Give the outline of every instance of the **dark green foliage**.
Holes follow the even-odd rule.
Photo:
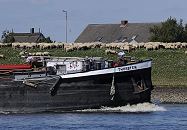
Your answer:
[[[46,37],[48,38],[41,39],[40,38],[39,43],[43,43],[41,42],[46,43],[52,43],[53,41],[49,38],[51,37]]]
[[[13,36],[7,36],[3,41],[3,43],[11,43],[15,42],[15,40]]]
[[[1,38],[3,43],[11,43],[15,42],[15,40],[13,36],[11,35],[10,35],[9,31],[5,31],[7,30],[3,31],[2,36]]]
[[[178,24],[177,20],[175,18],[171,18],[171,17],[166,20],[166,21],[161,23],[161,25],[157,26],[152,27],[154,28],[150,28],[150,31],[152,35],[150,40],[154,42],[186,42],[187,40],[187,26],[183,27],[183,23],[182,18]]]

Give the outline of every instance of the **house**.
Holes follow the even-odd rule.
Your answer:
[[[39,31],[40,32],[34,32],[34,28],[31,28],[30,31],[30,33],[16,33],[12,31],[13,32],[8,33],[7,40],[8,38],[11,39],[12,42],[19,42],[21,43],[25,42],[34,43],[38,43],[44,41],[46,39],[43,34]]]
[[[151,35],[150,32],[150,28],[154,26],[155,25],[159,25],[159,23],[127,23],[129,22],[125,20],[120,22],[122,23],[120,24],[89,24],[85,29],[75,41],[75,42],[79,43],[92,42],[101,42],[105,43],[118,42],[148,42]]]

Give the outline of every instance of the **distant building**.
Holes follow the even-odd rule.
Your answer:
[[[75,42],[79,43],[92,42],[101,42],[105,43],[118,42],[148,42],[151,35],[150,32],[150,27],[152,27],[155,25],[159,25],[159,23],[128,23],[128,21],[124,20],[126,21],[121,21],[121,24],[89,24],[85,29],[75,41]]]
[[[17,33],[13,32],[13,31],[8,34],[8,37],[14,42],[18,42],[23,43],[21,42],[26,42],[33,43],[31,42],[35,43],[38,43],[45,40],[45,38],[43,34],[39,31],[40,32],[34,32],[34,28],[31,28],[30,33]]]

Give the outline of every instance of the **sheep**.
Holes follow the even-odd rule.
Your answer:
[[[12,48],[20,48],[27,49],[40,48],[41,50],[46,49],[61,48],[65,47],[64,46],[64,44],[62,43],[13,43],[12,46]]]
[[[11,43],[0,43],[0,47],[8,47],[12,45]]]
[[[161,48],[164,49],[174,49],[183,48],[187,48],[187,43],[179,43],[181,42],[175,43],[165,43],[157,42],[139,43],[131,43],[123,42],[113,43],[115,42],[109,43],[93,42],[91,43],[12,43],[12,48],[17,49],[15,48],[27,49],[40,48],[40,50],[49,49],[59,48],[63,48],[66,52],[77,50],[85,50],[95,48],[101,48],[114,49],[118,49],[130,52],[130,51],[142,48],[144,48],[147,50],[156,50]],[[7,44],[6,46],[4,43],[0,43],[0,47],[7,46],[9,45]]]
[[[4,45],[3,43],[0,43],[0,48],[5,46]]]
[[[100,42],[96,42],[91,44],[91,48],[100,48],[100,47],[102,43]]]
[[[153,45],[153,50],[158,50],[159,48],[159,44],[153,44],[152,47]]]
[[[164,44],[165,48],[166,49],[170,49],[170,45],[168,44]]]
[[[64,44],[62,43],[55,43],[53,44],[57,47],[55,48],[64,48]]]
[[[72,46],[73,47],[69,47],[65,48],[65,51],[68,52],[74,51],[75,48]]]
[[[19,54],[20,56],[27,55],[29,53],[25,51],[21,51]]]
[[[0,54],[0,58],[3,59],[6,57],[2,54]]]
[[[176,48],[181,48],[181,43],[179,42],[175,43],[174,44],[175,48],[178,49]]]
[[[181,43],[181,48],[187,48],[187,43]]]
[[[165,43],[159,43],[159,50],[160,48],[165,49]]]
[[[139,48],[139,44],[137,43],[130,43],[131,46],[132,44],[132,48],[137,49],[135,48]]]
[[[139,47],[140,48],[144,48],[145,43],[138,43]]]
[[[148,51],[153,50],[153,45],[150,44],[146,46],[146,50]]]
[[[43,55],[46,56],[50,56],[50,53],[48,52],[43,52]]]
[[[53,48],[50,46],[53,46],[49,43],[39,43],[39,46],[40,50],[47,49]]]
[[[101,44],[100,48],[106,48],[106,43],[102,43],[104,44]]]
[[[15,49],[20,47],[20,43],[12,43],[12,48],[14,48]]]
[[[50,56],[50,53],[48,52],[35,52],[31,53],[27,53],[28,56]]]
[[[125,51],[129,52],[133,49],[132,46],[133,45],[126,45],[121,48],[121,49]]]
[[[42,52],[36,52],[36,56],[42,56]]]
[[[35,53],[28,53],[28,56],[35,56]]]
[[[74,45],[74,48],[77,48],[74,50],[86,50],[90,48],[89,46],[83,44],[81,45]]]
[[[105,53],[106,55],[111,54],[117,54],[117,51],[108,49],[104,51],[106,52]]]

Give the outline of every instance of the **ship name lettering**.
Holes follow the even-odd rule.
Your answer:
[[[118,68],[120,72],[121,71],[129,70],[133,70],[137,69],[137,66],[127,66],[129,67]]]

